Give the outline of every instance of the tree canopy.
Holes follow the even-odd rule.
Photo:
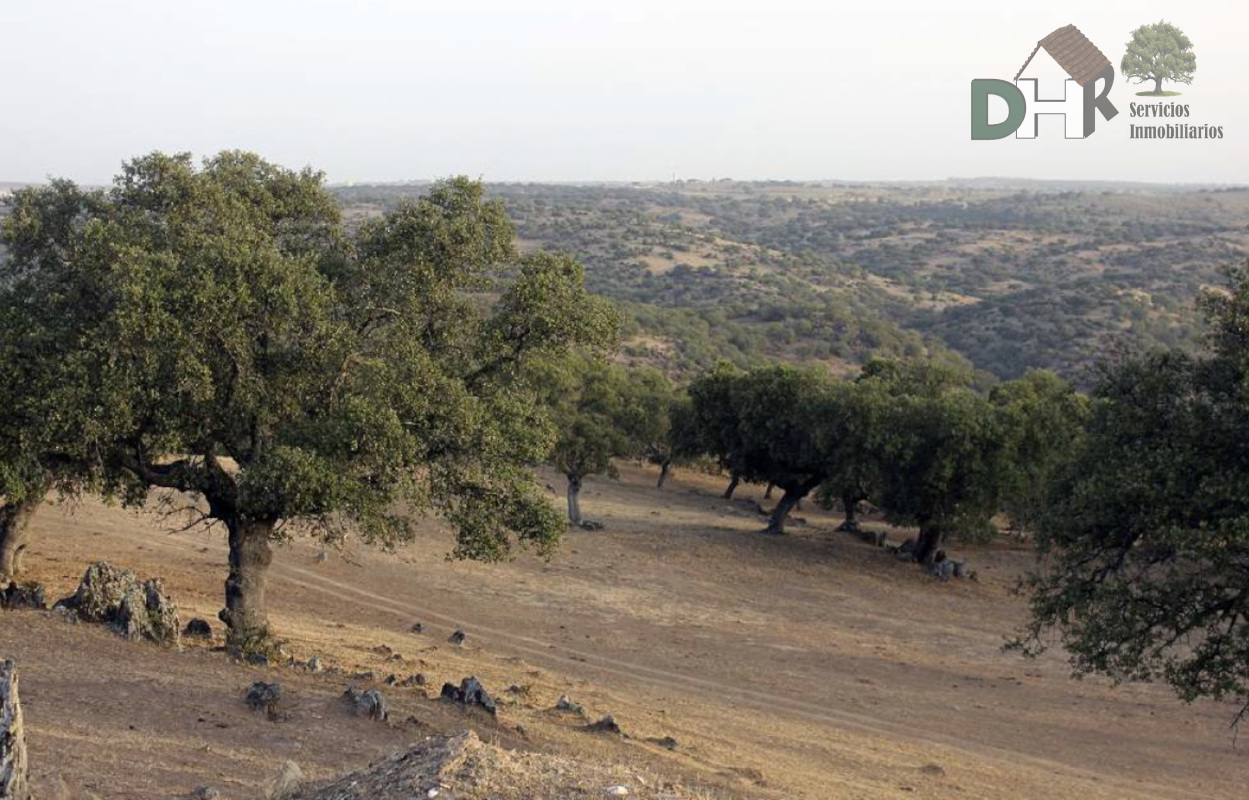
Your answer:
[[[648,366],[629,369],[581,354],[547,364],[535,379],[551,412],[558,430],[552,461],[568,481],[568,514],[570,523],[581,525],[580,492],[585,476],[616,473],[613,458],[650,459],[666,447],[674,398],[672,385],[664,374]]]
[[[1155,93],[1161,94],[1163,80],[1191,85],[1196,67],[1196,59],[1191,40],[1178,28],[1164,21],[1142,26],[1134,31],[1121,61],[1120,70],[1131,81],[1142,83],[1147,80],[1155,81]]]
[[[616,322],[605,303],[586,294],[580,267],[569,259],[540,253],[519,258],[501,202],[485,200],[481,185],[460,177],[349,232],[318,172],[285,170],[248,153],[224,152],[196,167],[188,155],[152,154],[127,163],[109,191],[93,195],[64,183],[19,194],[4,233],[11,250],[4,292],[63,310],[77,334],[57,337],[55,328],[38,322],[17,340],[19,352],[66,359],[74,368],[60,391],[78,395],[91,420],[109,422],[95,461],[122,470],[133,482],[132,502],[157,487],[200,495],[206,521],[223,523],[230,539],[230,569],[222,618],[239,644],[268,637],[264,592],[271,540],[304,530],[334,541],[351,529],[367,541],[390,547],[413,536],[409,511],[436,511],[457,531],[457,557],[502,559],[516,542],[549,551],[564,525],[537,488],[528,465],[547,457],[555,433],[533,390],[516,378],[530,360],[609,339]],[[40,236],[47,225],[63,233]]]
[[[1014,645],[1031,654],[1045,649],[1047,631],[1056,631],[1077,673],[1103,673],[1117,680],[1162,679],[1184,698],[1233,698],[1249,705],[1249,323],[1249,266],[1231,270],[1229,290],[1209,293],[1202,304],[1211,329],[1209,352],[1195,356],[1170,351],[1126,356],[1106,366],[1095,388],[1087,432],[1069,463],[1056,476],[1037,529],[1042,565],[1027,583],[1034,620]]]

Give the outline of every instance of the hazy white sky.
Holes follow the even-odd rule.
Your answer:
[[[287,166],[314,165],[336,182],[415,179],[465,173],[491,180],[651,180],[672,178],[933,179],[987,175],[1156,181],[1249,182],[1249,3],[1244,0],[1043,0],[796,2],[789,0],[536,1],[264,0],[202,2],[3,0],[0,4],[0,181],[36,181],[52,175],[105,183],[124,159],[156,149],[207,154],[226,148],[248,148]],[[1117,66],[1133,29],[1163,18],[1192,38],[1198,65],[1194,82],[1177,101],[1190,105],[1189,123],[1223,125],[1222,141],[1129,141],[1128,106],[1139,89],[1118,77],[1111,98],[1122,114],[1087,140],[1064,140],[1058,126],[1033,141],[969,141],[969,85],[973,77],[1011,79],[1039,39],[1061,25],[1075,23]]]

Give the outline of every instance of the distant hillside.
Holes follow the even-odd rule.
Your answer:
[[[1109,346],[1192,346],[1199,338],[1191,303],[1202,287],[1220,282],[1220,270],[1249,253],[1249,190],[1115,185],[1116,191],[1067,191],[1042,181],[1043,191],[1020,191],[993,180],[910,185],[878,184],[696,182],[592,186],[509,184],[489,187],[506,201],[525,245],[569,251],[586,264],[593,289],[623,304],[632,320],[628,353],[680,372],[699,369],[724,358],[742,364],[765,358],[824,362],[846,370],[872,353],[932,353],[957,360],[965,358],[981,369],[1007,379],[1039,366],[1075,376]],[[420,193],[424,185],[339,188],[349,213],[376,213],[401,196]]]

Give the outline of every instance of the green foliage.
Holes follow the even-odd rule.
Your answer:
[[[1121,61],[1120,70],[1125,77],[1138,83],[1148,80],[1155,81],[1159,92],[1163,81],[1191,84],[1196,67],[1196,57],[1192,50],[1192,43],[1182,31],[1165,21],[1142,26],[1134,31]]]
[[[612,459],[623,458],[640,459],[649,457],[665,447],[670,421],[669,415],[674,399],[672,385],[662,373],[652,368],[627,368],[585,355],[574,355],[536,370],[531,380],[540,390],[558,429],[552,460],[558,469],[575,480],[594,474],[615,474]]]
[[[1088,398],[1076,392],[1070,384],[1049,371],[1031,371],[1022,378],[998,385],[990,392],[990,399],[997,408],[1004,430],[1006,454],[1000,475],[1003,507],[1017,528],[1031,529],[1036,517],[1046,509],[1046,486],[1080,446],[1089,413]]]
[[[155,154],[130,161],[107,193],[85,193],[63,183],[19,193],[6,227],[5,307],[48,309],[6,335],[5,370],[54,354],[59,366],[29,394],[30,405],[50,408],[51,426],[64,422],[98,462],[130,477],[134,502],[149,488],[164,487],[202,494],[214,520],[283,523],[282,532],[306,527],[332,539],[353,528],[368,540],[389,547],[413,535],[406,511],[440,512],[457,530],[457,556],[485,559],[506,557],[514,541],[549,550],[563,529],[558,516],[536,489],[526,465],[545,458],[556,439],[550,421],[517,374],[533,359],[555,357],[571,346],[605,347],[618,324],[611,307],[585,293],[582,270],[568,258],[539,254],[516,257],[513,228],[500,202],[485,199],[481,185],[463,178],[446,181],[349,234],[319,172],[284,170],[248,153],[225,152],[195,167],[189,156]],[[18,312],[5,313],[6,331]]]
[[[902,395],[894,400],[881,431],[884,438],[879,447],[882,481],[877,501],[892,523],[920,526],[922,537],[931,536],[934,549],[947,534],[982,540],[990,531],[989,521],[999,506],[1001,480],[1006,454],[1002,422],[987,398],[965,389],[952,389],[935,394]]]
[[[1087,435],[1051,486],[1050,505],[1037,526],[1042,565],[1027,584],[1034,619],[1015,646],[1031,654],[1044,649],[1043,633],[1056,629],[1077,673],[1102,672],[1116,680],[1164,679],[1183,698],[1234,698],[1249,704],[1249,402],[1249,267],[1231,270],[1229,291],[1209,294],[1202,305],[1211,326],[1210,352],[1195,357],[1174,351],[1124,357],[1106,367],[1095,389]]]
[[[96,377],[75,351],[107,310],[105,288],[85,278],[82,270],[72,260],[72,244],[92,214],[105,202],[101,192],[84,192],[71,182],[57,180],[46,187],[19,189],[10,200],[11,212],[2,221],[0,241],[8,247],[8,257],[0,262],[0,494],[8,505],[39,501],[51,486],[74,495],[86,487],[114,491],[124,488],[124,476],[103,457],[118,433],[115,417],[101,413],[93,393]]]
[[[1049,369],[1084,386],[1085,372],[1110,346],[1198,347],[1200,323],[1189,302],[1234,257],[1249,206],[1245,189],[1182,189],[1160,185],[985,181],[902,186],[783,182],[726,182],[636,186],[491,185],[490,192],[505,199],[522,240],[569,253],[586,265],[590,290],[619,304],[623,319],[622,353],[629,362],[655,365],[676,378],[691,379],[725,361],[744,371],[771,362],[821,365],[846,375],[873,356],[932,360],[979,369],[976,386],[987,389],[986,374],[1012,380],[1032,369]],[[373,213],[426,186],[368,186],[336,189],[350,212]]]

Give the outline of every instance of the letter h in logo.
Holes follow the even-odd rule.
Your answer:
[[[1065,119],[1065,139],[1082,139],[1085,135],[1084,119],[1085,109],[1084,89],[1074,80],[1068,79],[1063,82],[1065,97],[1060,100],[1049,100],[1040,98],[1038,81],[1035,77],[1016,80],[1016,85],[1022,93],[1025,104],[1024,120],[1016,132],[1016,138],[1032,139],[1037,137],[1039,117],[1044,114],[1056,114],[1063,115]]]

